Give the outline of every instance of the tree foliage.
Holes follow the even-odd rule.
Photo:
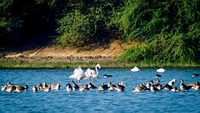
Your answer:
[[[141,61],[164,62],[200,62],[200,0],[121,0],[0,0],[0,47],[4,46],[4,47],[20,43],[29,39],[36,34],[45,34],[50,35],[53,33],[58,35],[55,41],[58,45],[65,47],[66,46],[83,46],[87,44],[101,44],[108,43],[113,38],[119,38],[124,41],[128,41],[136,39],[140,41],[144,44],[136,47],[128,49],[121,57],[122,61],[143,62]],[[42,38],[38,38],[38,40],[42,40]]]
[[[56,26],[56,21],[57,13],[60,13],[64,6],[65,2],[64,1],[66,0],[0,0],[0,46],[6,46],[4,47],[15,45],[29,39],[32,35],[39,33],[49,32],[53,31]]]
[[[58,38],[57,41],[61,46],[78,46],[78,44],[83,43],[85,37],[93,37],[89,35],[92,35],[92,28],[90,27],[90,23],[88,17],[83,15],[78,11],[76,9],[76,11],[68,13],[66,16],[59,20],[59,25],[61,26],[63,26],[58,28],[58,31],[61,35],[62,36]]]
[[[115,33],[115,29],[114,24],[112,18],[117,12],[121,7],[124,3],[120,0],[78,0],[76,1],[69,1],[68,9],[70,9],[70,11],[64,12],[64,16],[60,19],[59,24],[58,32],[61,34],[61,37],[57,39],[57,42],[62,45],[60,46],[65,46],[69,45],[70,46],[74,46],[93,43],[108,43],[112,37]]]
[[[123,11],[122,10],[121,16],[118,20],[118,24],[123,32],[125,40],[129,40],[137,38],[138,39],[145,43],[146,47],[141,47],[133,48],[129,49],[126,53],[121,56],[121,59],[128,61],[139,62],[144,61],[151,62],[149,61],[155,62],[159,61],[160,62],[200,62],[199,57],[200,59],[200,49],[199,51],[200,45],[200,23],[199,25],[200,19],[200,8],[198,7],[200,4],[200,0],[194,0],[190,1],[184,0],[153,0],[129,0]]]

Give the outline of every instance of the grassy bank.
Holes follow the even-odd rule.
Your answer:
[[[77,62],[68,62],[62,61],[64,62],[58,61],[25,61],[15,60],[1,59],[0,62],[0,68],[36,68],[34,69],[41,68],[74,68],[78,66],[80,66],[84,68],[88,68],[89,67],[93,68],[97,63],[100,63],[103,68],[131,68],[135,66],[144,67],[144,68],[149,67],[175,67],[184,68],[188,67],[195,68],[200,67],[200,65],[198,64],[192,63],[188,64],[180,63],[162,63],[164,64],[156,63],[147,63],[143,62],[139,63],[119,62],[118,61],[112,62]]]
[[[12,60],[0,60],[0,68],[74,68],[78,66],[80,66],[84,68],[88,68],[89,67],[93,68],[97,63],[100,63],[103,68],[113,68],[122,67],[126,67],[126,65],[122,63],[112,62],[107,63],[105,62],[73,62],[57,61],[30,61],[32,62],[28,61]]]

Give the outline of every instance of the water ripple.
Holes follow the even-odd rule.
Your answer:
[[[31,89],[25,92],[19,93],[18,94],[2,92],[0,90],[0,112],[2,113],[7,112],[11,113],[20,112],[30,112],[45,113],[43,112],[52,113],[64,113],[62,112],[73,113],[87,112],[98,113],[102,113],[106,112],[111,113],[130,113],[137,112],[141,113],[146,112],[150,113],[161,112],[174,112],[172,113],[181,112],[200,112],[200,101],[197,99],[200,95],[200,91],[195,91],[191,90],[187,92],[181,92],[175,93],[167,91],[163,91],[154,93],[147,91],[142,92],[138,93],[132,93],[132,89],[137,85],[144,82],[145,83],[149,80],[153,79],[157,79],[155,76],[155,69],[151,68],[152,69],[143,69],[137,73],[133,73],[128,69],[105,69],[100,71],[100,74],[108,73],[113,75],[113,77],[109,79],[101,78],[94,80],[95,85],[101,85],[99,84],[110,82],[117,83],[122,81],[126,83],[125,92],[122,93],[114,91],[115,92],[98,92],[95,90],[83,92],[73,92],[69,93],[65,91],[65,84],[71,81],[69,78],[73,71],[72,69],[10,69],[6,69],[0,70],[0,85],[6,84],[9,81],[19,84],[28,84],[30,88],[34,85],[44,82],[49,83],[59,82],[61,85],[61,91],[52,91],[48,93],[44,92],[33,93]],[[198,78],[192,78],[191,75],[193,73],[200,73],[200,69],[167,69],[167,70],[160,79],[162,83],[166,83],[170,80],[174,78],[178,79],[177,87],[179,84],[179,82],[182,78],[187,83],[193,82],[200,81],[200,77]],[[83,85],[89,81],[82,81]]]

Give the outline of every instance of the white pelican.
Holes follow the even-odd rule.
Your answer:
[[[157,72],[161,73],[165,72],[165,69],[164,68],[160,68],[156,70]]]
[[[137,72],[141,70],[139,68],[135,66],[135,67],[130,70],[133,72]]]
[[[75,68],[73,74],[68,78],[72,78],[78,80],[78,83],[80,83],[80,80],[84,79],[86,77],[84,73],[84,72],[80,66],[77,68]]]

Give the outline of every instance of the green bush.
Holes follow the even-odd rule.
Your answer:
[[[155,37],[150,40],[147,40],[144,45],[146,45],[142,47],[140,46],[139,45],[134,48],[132,48],[128,49],[125,53],[120,56],[120,60],[122,61],[131,62],[152,62],[157,63],[155,62],[164,63],[168,62],[173,63],[184,63],[199,62],[199,38],[195,37],[192,41],[190,37],[189,39],[189,34],[183,34],[166,34],[153,36]]]
[[[76,9],[76,11],[68,13],[60,20],[59,19],[59,23],[60,27],[57,29],[60,34],[62,34],[60,38],[57,38],[57,42],[62,46],[75,46],[85,40],[83,39],[91,36],[90,32],[92,32],[90,27],[90,23],[88,17],[83,15],[78,11]]]
[[[188,62],[186,63],[195,62],[200,62],[199,56],[200,34],[199,29],[200,31],[200,10],[198,6],[200,5],[200,1],[198,0],[186,1],[188,0],[170,0],[172,1],[164,0],[159,1],[157,0],[129,0],[127,4],[121,14],[120,18],[117,22],[124,34],[124,40],[129,40],[137,38],[142,42],[145,42],[145,46],[141,47],[139,46],[135,48],[131,48],[122,55],[120,59],[125,61],[142,62],[140,61],[153,62],[162,62],[160,63],[171,62],[175,63],[182,62]]]
[[[95,0],[90,2],[86,1],[82,1],[78,2],[74,1],[75,2],[70,2],[68,6],[70,10],[67,11],[62,18],[58,21],[59,25],[58,32],[61,35],[56,40],[57,43],[62,46],[78,46],[88,44],[96,44],[109,43],[109,41],[115,36],[113,36],[117,30],[115,30],[117,27],[114,22],[113,17],[118,11],[123,3],[121,0],[114,1],[102,0]]]

